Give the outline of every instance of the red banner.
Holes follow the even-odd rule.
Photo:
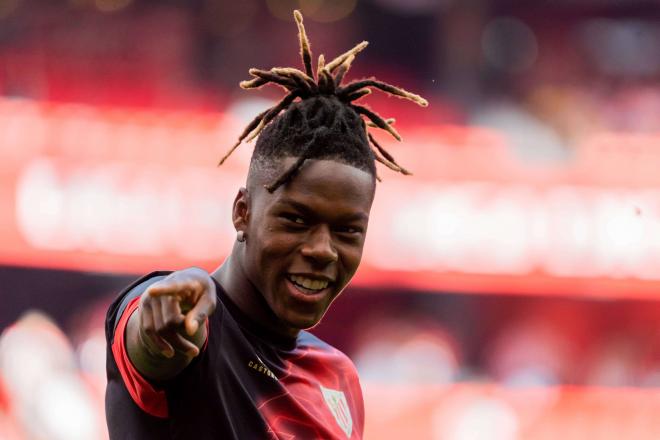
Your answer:
[[[660,144],[660,135],[603,134],[586,140],[570,164],[526,165],[509,152],[505,135],[476,127],[406,127],[404,144],[387,146],[415,176],[406,178],[383,170],[372,213],[364,261],[355,283],[373,286],[405,286],[433,291],[444,290],[514,293],[572,294],[618,297],[659,297],[660,279],[660,152],[651,146]],[[84,106],[48,104],[0,99],[0,182],[0,241],[0,262],[4,264],[105,271],[141,272],[158,268],[175,268],[194,264],[212,268],[223,260],[234,239],[229,210],[238,187],[243,185],[252,145],[242,146],[223,168],[213,166],[241,130],[244,121],[231,111],[223,115],[98,109]]]

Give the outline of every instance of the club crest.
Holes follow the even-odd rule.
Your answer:
[[[353,423],[351,415],[344,393],[341,391],[330,389],[320,386],[324,399],[339,426],[344,432],[349,439],[352,433],[352,427]]]

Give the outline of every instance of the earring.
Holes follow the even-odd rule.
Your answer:
[[[237,232],[237,236],[236,238],[238,242],[245,242],[246,238],[245,233],[246,232],[242,231],[243,230]]]

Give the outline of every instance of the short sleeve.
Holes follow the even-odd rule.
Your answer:
[[[132,299],[120,317],[115,332],[115,336],[112,345],[112,353],[122,379],[126,388],[134,402],[144,411],[149,414],[156,417],[164,418],[168,418],[168,411],[166,395],[164,391],[156,389],[148,380],[141,375],[131,362],[126,349],[125,336],[126,327],[131,315],[137,310],[140,298],[139,296]]]
[[[106,318],[106,337],[108,344],[108,357],[107,361],[108,381],[108,390],[125,389],[120,394],[127,392],[133,402],[138,406],[140,410],[151,416],[163,419],[168,416],[166,395],[164,391],[158,389],[138,372],[131,362],[126,351],[125,333],[128,320],[138,307],[141,294],[152,284],[166,277],[171,272],[154,272],[139,279],[122,291],[110,306]],[[106,395],[106,403],[114,401],[113,397],[107,390]]]

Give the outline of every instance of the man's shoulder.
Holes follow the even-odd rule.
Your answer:
[[[337,352],[341,353],[341,351],[329,344],[310,332],[309,331],[301,330],[298,335],[297,340],[297,346],[300,348],[307,348],[316,349],[328,352]]]
[[[307,331],[300,331],[297,342],[297,348],[300,350],[307,350],[318,353],[323,353],[328,360],[336,364],[341,364],[350,369],[355,371],[355,366],[349,357],[345,353],[311,333]]]

